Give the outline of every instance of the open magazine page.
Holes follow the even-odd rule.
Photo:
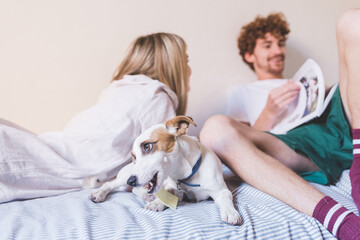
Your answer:
[[[325,110],[329,103],[332,97],[335,92],[338,85],[338,83],[336,83],[336,84],[332,86],[328,94],[327,95],[325,100],[323,104],[323,109],[321,113],[320,114]]]
[[[291,129],[314,118],[319,116],[322,112],[325,92],[325,85],[323,75],[320,68],[316,62],[311,59],[308,59],[295,74],[291,80],[294,81],[301,86],[301,88],[298,96],[293,103],[289,105],[290,111],[291,113],[287,116],[280,122],[270,131],[273,133],[280,134],[285,133]]]

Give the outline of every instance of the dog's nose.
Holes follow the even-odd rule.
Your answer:
[[[137,181],[137,177],[135,176],[130,176],[128,180],[127,179],[127,184],[131,186],[135,186],[134,187],[138,185]]]

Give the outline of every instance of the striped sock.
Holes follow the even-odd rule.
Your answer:
[[[356,205],[359,211],[360,207],[360,129],[353,129],[353,161],[352,165],[350,169],[350,174],[349,172],[351,182],[352,190],[351,194],[354,202]]]
[[[316,206],[313,213],[313,217],[319,221],[335,236],[339,239],[358,239],[360,236],[360,218],[354,214],[338,203],[329,196],[325,196]]]

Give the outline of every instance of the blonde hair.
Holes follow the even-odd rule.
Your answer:
[[[179,36],[175,34],[165,33],[156,33],[139,37],[133,42],[127,55],[116,70],[111,81],[120,80],[126,75],[134,75],[143,74],[153,79],[158,80],[166,85],[176,93],[179,103],[175,113],[178,115],[184,115],[187,107],[188,89],[189,80],[188,77],[188,67],[187,63],[188,59],[186,52],[187,47],[185,41]]]

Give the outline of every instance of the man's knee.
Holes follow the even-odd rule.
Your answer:
[[[355,8],[357,9],[352,9],[348,10],[341,15],[337,22],[337,26],[336,29],[338,37],[341,37],[346,40],[360,40],[360,8]]]
[[[205,123],[200,133],[199,137],[201,142],[210,148],[214,151],[219,154],[224,151],[235,143],[238,145],[244,145],[248,144],[252,140],[247,137],[251,135],[252,128],[245,125],[227,116],[223,115],[216,115],[209,118]]]
[[[201,142],[206,145],[210,147],[220,141],[226,140],[226,136],[228,136],[229,129],[232,128],[232,121],[235,121],[230,118],[230,117],[223,115],[217,115],[210,117],[205,123],[200,133],[199,137]]]

